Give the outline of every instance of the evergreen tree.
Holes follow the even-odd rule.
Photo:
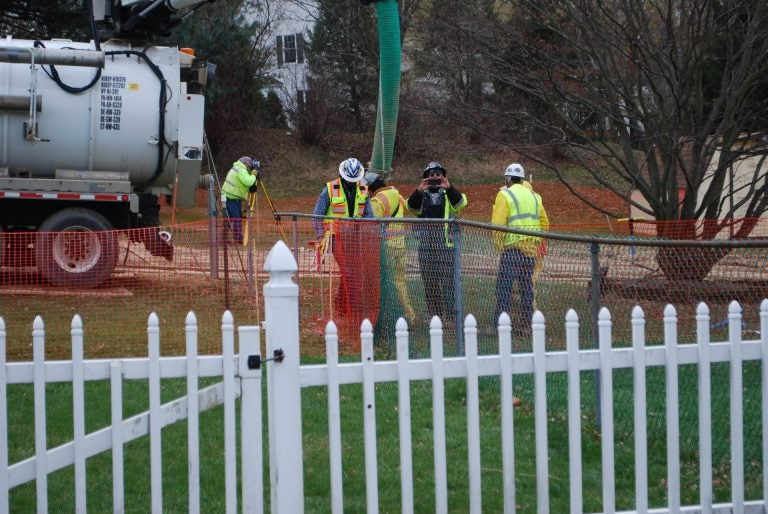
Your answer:
[[[42,40],[54,38],[66,38],[74,40],[86,40],[92,37],[87,3],[80,0],[3,0],[0,12],[0,36],[10,35],[19,39],[37,39]]]
[[[197,57],[215,64],[215,80],[209,82],[206,91],[206,130],[214,153],[222,155],[222,159],[230,160],[237,151],[236,146],[250,144],[245,141],[250,126],[272,126],[279,122],[280,113],[276,113],[274,103],[269,105],[261,90],[267,80],[268,51],[265,39],[266,32],[256,16],[260,3],[255,0],[219,0],[215,3],[205,6],[189,17],[173,32],[171,38],[175,44],[195,48]]]
[[[359,0],[320,0],[317,21],[307,53],[312,83],[324,83],[329,86],[320,88],[328,95],[322,101],[331,106],[330,112],[335,113],[334,126],[360,131],[368,129],[375,115],[378,90],[378,36],[375,9],[362,5]]]

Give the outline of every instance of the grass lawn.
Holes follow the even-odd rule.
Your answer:
[[[330,512],[330,486],[326,388],[315,387],[302,390],[305,478],[305,504],[308,512]],[[376,388],[377,436],[380,510],[386,513],[400,510],[397,383],[379,383]],[[358,385],[344,385],[341,390],[342,437],[345,511],[358,512],[365,509],[362,388]],[[430,382],[414,382],[411,386],[411,422],[415,511],[426,512],[434,510],[434,493],[431,391]],[[452,378],[445,386],[449,503],[451,511],[463,512],[468,509],[467,427],[465,381]],[[550,511],[567,512],[569,495],[566,382],[564,372],[548,376],[548,424]],[[483,512],[499,512],[503,507],[499,392],[497,378],[487,377],[480,380]],[[614,376],[616,500],[618,509],[630,509],[634,501],[633,403],[631,370],[616,370]],[[523,406],[515,410],[515,457],[517,502],[520,512],[536,511],[536,475],[532,379],[528,376],[515,376],[515,394],[523,400]],[[650,505],[660,506],[666,503],[666,455],[665,390],[651,386],[663,381],[664,369],[648,369],[648,448]],[[223,510],[223,415],[221,406],[201,414],[201,495],[203,512],[218,512]],[[695,504],[698,500],[698,477],[696,367],[684,366],[680,372],[682,504]],[[583,489],[586,512],[601,510],[601,438],[594,422],[594,372],[582,373],[582,413]],[[713,368],[713,470],[716,501],[728,501],[730,477],[728,414],[728,365],[716,364]],[[745,474],[747,499],[761,498],[762,488],[759,364],[745,364]],[[186,423],[182,422],[163,429],[164,509],[170,513],[187,510]],[[9,387],[9,420],[10,462],[34,456],[32,386],[14,385]],[[149,445],[146,437],[125,446],[126,505],[129,512],[147,512],[150,504]],[[47,387],[48,447],[72,440],[71,385],[52,384]],[[111,459],[108,453],[88,460],[88,503],[93,510],[111,510]],[[86,430],[90,432],[109,424],[109,385],[105,382],[90,382],[86,388]],[[69,468],[49,476],[49,501],[58,511],[74,510],[73,470]],[[129,381],[124,384],[125,417],[148,409],[148,393],[146,381]],[[35,483],[29,483],[13,489],[10,498],[12,512],[34,511]],[[163,403],[185,394],[183,380],[164,380],[162,391]],[[201,387],[211,384],[212,380],[201,381]]]

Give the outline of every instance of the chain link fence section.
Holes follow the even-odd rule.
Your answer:
[[[71,316],[81,314],[86,329],[86,347],[90,357],[141,356],[146,350],[146,318],[155,311],[173,336],[165,355],[183,352],[183,321],[190,310],[196,312],[200,327],[218,327],[223,310],[232,310],[237,324],[259,324],[263,319],[264,260],[277,239],[286,239],[298,262],[297,282],[301,293],[302,351],[306,356],[323,356],[325,325],[333,319],[339,330],[342,351],[353,356],[359,349],[359,324],[366,318],[373,322],[378,349],[393,356],[397,319],[406,318],[411,336],[413,357],[429,356],[429,321],[434,314],[441,318],[446,339],[456,354],[463,351],[463,321],[469,313],[477,318],[481,353],[494,353],[496,346],[497,278],[501,256],[492,239],[509,229],[479,222],[406,219],[362,220],[335,220],[335,236],[324,244],[316,239],[312,215],[278,212],[278,219],[244,220],[244,244],[233,244],[228,220],[207,221],[162,228],[172,234],[173,260],[154,255],[140,242],[147,235],[128,230],[101,234],[101,241],[117,241],[114,271],[97,285],[88,282],[88,272],[64,286],[54,286],[37,266],[37,244],[42,234],[2,232],[3,261],[0,276],[0,311],[10,335],[9,360],[31,357],[31,328],[35,315],[44,316],[48,343],[61,343],[61,355],[54,344],[47,345],[54,357],[67,355]],[[645,310],[649,340],[663,343],[662,312],[669,302],[679,310],[681,341],[693,340],[696,305],[703,300],[711,307],[713,338],[727,335],[727,305],[733,300],[754,307],[768,295],[768,222],[755,220],[750,238],[738,240],[676,241],[643,235],[622,221],[598,228],[575,225],[552,225],[550,233],[544,233],[531,278],[533,285],[533,306],[551,320],[563,319],[568,309],[575,309],[581,321],[583,345],[596,345],[593,322],[601,306],[611,308],[616,343],[631,345],[630,313],[637,304]],[[514,283],[507,310],[516,329],[514,351],[530,351],[528,308],[519,283]],[[548,324],[548,349],[564,349],[564,328],[558,323]],[[218,353],[220,344],[213,332],[201,335],[201,353]],[[745,308],[745,333],[754,333],[758,328],[757,309]],[[83,252],[82,234],[63,247],[69,252]]]
[[[534,307],[550,319],[563,319],[568,309],[574,309],[581,320],[583,345],[596,344],[594,325],[599,308],[607,305],[613,314],[617,344],[631,345],[630,314],[635,305],[645,310],[649,340],[663,343],[663,309],[672,302],[679,311],[681,342],[693,338],[696,305],[704,300],[713,312],[713,336],[727,336],[727,305],[735,299],[745,305],[756,305],[768,295],[768,240],[761,230],[753,230],[750,240],[675,241],[630,234],[627,224],[618,222],[604,235],[581,235],[593,228],[576,225],[552,225],[550,233],[544,233],[532,275]],[[432,315],[440,315],[447,340],[455,342],[455,352],[463,351],[462,322],[468,313],[477,318],[481,351],[491,353],[496,349],[497,276],[500,264],[499,253],[493,243],[494,234],[515,231],[488,224],[457,220],[449,222],[406,218],[402,220],[362,220],[337,222],[342,224],[378,226],[378,230],[357,229],[377,239],[379,246],[369,244],[350,265],[359,267],[363,289],[360,309],[369,309],[379,349],[393,353],[396,319],[405,317],[412,336],[412,356],[429,356],[429,323]],[[339,274],[332,258],[326,255],[331,264],[307,271],[300,263],[300,274],[314,286],[311,296],[317,300],[302,307],[313,310],[313,317],[322,327],[330,319],[332,294],[338,286]],[[514,351],[530,351],[529,323],[519,283],[515,283],[507,311],[518,330]],[[564,349],[564,328],[552,323],[548,325],[548,349]],[[298,240],[312,238],[311,231],[302,228],[312,216],[292,214]],[[387,227],[392,224],[402,225],[403,244],[393,243]],[[358,343],[354,323],[352,332],[346,330],[341,339],[353,352]],[[745,331],[756,330],[758,320],[745,318]],[[340,319],[341,310],[335,309],[333,319]],[[768,227],[761,221],[755,228]],[[752,314],[758,309],[744,309]]]

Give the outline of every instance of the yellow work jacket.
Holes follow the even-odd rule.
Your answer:
[[[403,218],[405,209],[405,201],[398,191],[394,186],[387,186],[376,191],[375,195],[371,199],[371,203],[374,217],[381,218],[387,217],[392,218]],[[405,232],[403,223],[390,223],[387,227],[385,236],[389,245],[395,247],[405,247]]]
[[[493,223],[513,228],[529,230],[549,230],[549,221],[543,206],[541,197],[530,189],[521,184],[514,184],[498,192],[494,206],[492,218]],[[532,236],[514,233],[498,232],[494,237],[494,241],[498,249],[502,250],[510,247],[518,249],[527,256],[535,257],[541,238],[536,236]]]
[[[235,200],[244,200],[248,197],[249,189],[257,180],[257,176],[249,172],[247,167],[242,162],[238,160],[233,165],[226,177],[224,185],[222,187],[222,192],[227,198]]]

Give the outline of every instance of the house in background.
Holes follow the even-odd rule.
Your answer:
[[[747,150],[752,151],[754,155],[747,155],[732,165],[724,182],[722,196],[726,201],[723,211],[733,210],[734,214],[731,218],[738,221],[746,215],[747,204],[740,205],[745,197],[752,194],[752,189],[755,185],[756,169],[763,178],[767,172],[765,161],[765,150],[768,145],[768,131],[750,134],[745,134],[736,141],[741,152]],[[652,236],[656,236],[656,228],[653,222],[654,218],[632,205],[630,211],[630,217],[636,220],[642,219],[649,223],[639,223],[635,225],[635,233]],[[717,149],[714,153],[711,161],[698,192],[697,204],[702,204],[705,194],[717,171],[721,150]],[[718,239],[729,238],[735,234],[742,222],[736,221],[716,235]],[[631,193],[631,200],[647,207],[648,203],[639,191],[635,190]],[[678,198],[681,203],[686,191],[681,188],[678,192]],[[680,184],[684,183],[685,177],[679,173],[678,180]]]
[[[271,49],[269,74],[273,77],[273,82],[263,89],[263,93],[275,92],[279,98],[286,113],[295,112],[298,106],[303,104],[308,86],[307,85],[308,66],[306,60],[305,45],[311,38],[317,12],[316,4],[310,1],[272,0],[265,3],[264,11],[260,15],[268,28],[267,45]]]

